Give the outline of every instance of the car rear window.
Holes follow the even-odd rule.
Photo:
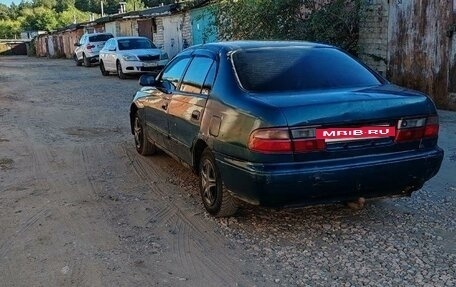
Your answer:
[[[374,86],[382,84],[381,80],[378,78],[366,68],[351,57],[338,49],[332,48],[298,47],[278,47],[273,48],[269,48],[242,50],[233,53],[233,62],[241,85],[247,90],[254,92],[274,92],[301,91],[368,86]]]
[[[99,34],[101,35],[97,35],[91,36],[89,38],[89,42],[104,42],[110,39],[111,38],[113,38],[113,35],[109,34]]]

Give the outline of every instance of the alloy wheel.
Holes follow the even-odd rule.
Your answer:
[[[138,117],[136,117],[134,123],[134,137],[136,148],[139,149],[141,148],[143,132],[142,133],[142,129],[140,121]]]
[[[217,183],[216,178],[215,169],[211,161],[207,159],[203,161],[203,163],[201,171],[201,184],[203,191],[203,198],[208,206],[212,206],[216,203],[217,193]]]

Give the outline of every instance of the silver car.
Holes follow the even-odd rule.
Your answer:
[[[105,44],[107,40],[113,38],[113,35],[109,33],[88,33],[83,35],[77,43],[75,43],[75,48],[73,57],[75,61],[77,66],[81,66],[84,62],[85,67],[90,67],[92,63],[98,62],[99,58],[99,53]]]

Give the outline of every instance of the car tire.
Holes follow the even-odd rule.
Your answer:
[[[229,192],[224,186],[221,177],[220,173],[217,167],[214,155],[209,148],[206,148],[202,154],[199,165],[199,181],[201,197],[205,208],[212,215],[218,217],[229,217],[235,214],[238,209],[238,201]]]
[[[90,67],[91,65],[90,61],[85,55],[84,53],[83,55],[83,60],[85,67]]]
[[[116,64],[117,74],[120,79],[126,79],[126,75],[123,73],[121,64],[118,60]]]
[[[149,141],[147,137],[146,131],[142,122],[137,112],[134,119],[134,124],[133,128],[135,144],[136,149],[138,153],[144,156],[151,155],[155,153],[156,152],[156,148],[154,144]]]
[[[109,72],[105,69],[103,61],[100,61],[100,70],[102,75],[104,76],[108,76],[109,74]]]
[[[76,66],[82,66],[82,62],[78,60],[76,55],[75,53],[73,57],[76,64]]]

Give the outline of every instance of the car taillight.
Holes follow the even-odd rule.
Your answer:
[[[295,152],[299,153],[304,152],[311,152],[324,150],[326,147],[325,139],[315,139],[315,128],[307,128],[290,130],[283,128],[278,129],[260,129],[253,132],[250,137],[249,146],[249,150],[265,153],[288,153]],[[290,138],[290,131],[292,136]]]
[[[299,129],[294,129],[291,131],[293,139],[294,151],[299,153],[300,152],[307,152],[320,151],[326,149],[326,144],[325,139],[316,139],[316,128],[301,128]]]
[[[439,120],[438,116],[433,116],[428,118],[426,124],[424,137],[427,138],[433,138],[438,136],[439,130]]]
[[[253,151],[268,153],[287,153],[292,151],[292,143],[290,138],[288,129],[261,129],[253,132],[250,137],[249,144],[249,149]]]
[[[89,44],[85,47],[88,49],[96,48],[95,47],[95,45]]]
[[[426,118],[404,119],[399,120],[398,125],[397,132],[395,140],[397,142],[403,142],[416,141],[420,140],[424,138],[432,138],[438,136],[439,129],[439,125],[438,116],[433,116]]]

